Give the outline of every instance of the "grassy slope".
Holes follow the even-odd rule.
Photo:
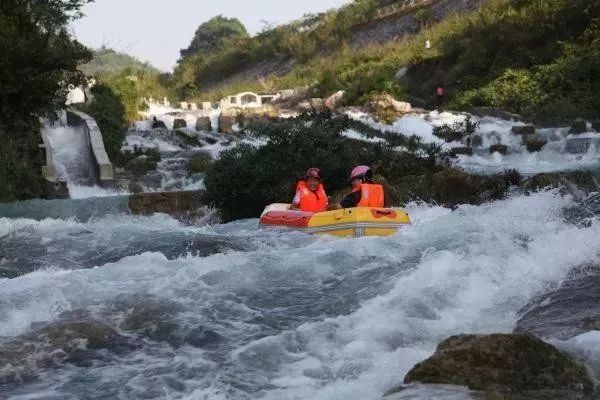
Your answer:
[[[315,96],[326,96],[336,90],[348,90],[348,103],[361,104],[374,92],[387,91],[421,105],[432,106],[434,87],[442,82],[446,87],[450,106],[457,108],[482,105],[499,107],[523,114],[539,122],[556,123],[578,116],[597,118],[600,112],[598,95],[600,70],[599,29],[596,21],[600,15],[600,3],[595,0],[489,0],[479,9],[465,15],[453,15],[403,41],[371,46],[357,50],[345,44],[354,26],[345,26],[336,30],[332,25],[341,21],[334,13],[321,17],[318,27],[295,35],[295,47],[289,45],[292,26],[279,27],[279,43],[274,32],[253,38],[241,48],[233,47],[193,66],[202,76],[214,79],[217,68],[221,76],[234,73],[243,66],[269,57],[268,49],[284,53],[294,48],[300,62],[285,76],[270,76],[260,83],[254,79],[240,82],[207,92],[202,92],[202,79],[196,79],[196,96],[213,98],[245,89],[260,90],[307,86],[315,87]],[[401,81],[394,80],[395,72],[402,66],[410,67],[408,75]],[[337,48],[334,52],[315,51],[313,42],[325,34],[329,36],[322,38],[322,49]],[[425,40],[431,40],[432,49],[424,49]],[[366,23],[364,18],[354,20],[358,24]]]

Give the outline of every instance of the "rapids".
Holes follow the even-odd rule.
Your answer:
[[[92,318],[113,328],[137,344],[121,351],[98,350],[87,352],[80,362],[38,367],[30,373],[36,377],[19,382],[0,382],[0,397],[14,399],[331,399],[350,400],[381,399],[388,391],[398,386],[412,366],[432,354],[437,344],[449,335],[463,333],[512,332],[524,309],[537,295],[559,287],[573,267],[594,262],[600,249],[600,225],[594,220],[582,225],[567,221],[562,210],[573,206],[575,201],[552,190],[478,206],[461,206],[454,210],[417,203],[407,207],[414,224],[387,238],[336,239],[275,230],[257,230],[257,219],[212,226],[186,226],[164,215],[146,217],[123,215],[118,202],[90,204],[91,215],[29,215],[15,204],[11,214],[0,219],[0,359],[6,343],[64,318]],[[470,393],[453,388],[428,388],[416,386],[392,398],[397,399],[469,399]],[[596,355],[600,340],[593,332],[564,343],[563,348]]]

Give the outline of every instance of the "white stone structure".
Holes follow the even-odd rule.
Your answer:
[[[278,93],[274,94],[259,94],[252,92],[243,92],[235,95],[228,96],[220,101],[220,106],[224,109],[233,107],[244,108],[250,108],[259,107],[265,104],[267,104],[280,98],[282,96]]]

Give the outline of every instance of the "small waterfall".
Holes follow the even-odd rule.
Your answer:
[[[75,127],[67,126],[64,121],[59,120],[54,122],[44,121],[42,133],[46,137],[52,156],[57,178],[70,184],[85,186],[94,186],[97,182],[97,174],[90,150],[90,146],[89,139],[84,130],[83,126]]]

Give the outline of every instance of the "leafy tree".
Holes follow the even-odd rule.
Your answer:
[[[80,17],[80,8],[91,0],[49,0],[45,1],[23,0],[1,0],[0,6],[0,72],[0,123],[8,127],[13,126],[29,118],[51,114],[63,105],[68,84],[79,84],[83,78],[76,65],[89,61],[91,54],[89,50],[70,36],[68,30],[68,23],[74,19]]]
[[[206,54],[221,50],[226,46],[237,40],[241,39],[248,38],[248,34],[243,24],[237,18],[227,18],[220,15],[200,25],[196,31],[193,39],[187,49],[182,49],[180,52],[182,59],[194,54],[201,53]]]

